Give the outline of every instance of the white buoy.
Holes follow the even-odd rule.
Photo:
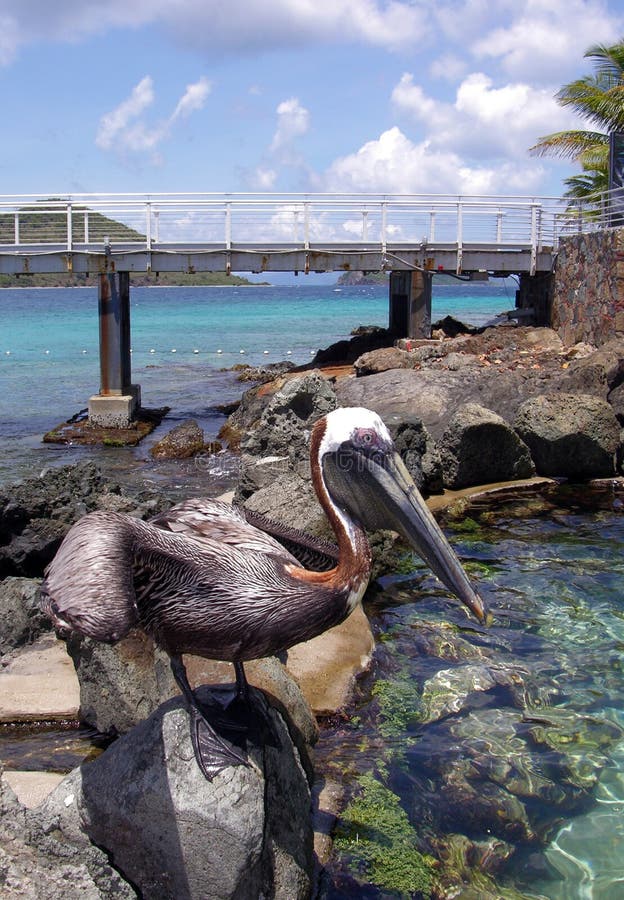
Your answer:
[[[47,355],[49,355],[51,350],[47,349],[43,352]]]
[[[155,349],[153,348],[151,348],[149,352],[153,354],[154,352],[155,354]]]
[[[82,354],[87,354],[87,350],[85,349],[83,349],[82,352]]]
[[[10,350],[6,350],[5,353],[7,355],[11,355],[11,351]]]
[[[199,349],[193,349],[193,353],[195,354],[199,354]]]
[[[290,350],[288,350],[287,353],[287,355],[292,355],[292,351]]]
[[[222,349],[218,349],[217,352],[217,354],[221,354],[223,353]]]
[[[172,348],[171,352],[174,353],[178,352],[177,351],[177,349],[176,348]]]
[[[263,351],[264,355],[268,355],[269,353],[269,351],[267,350],[265,350]]]
[[[238,352],[241,354],[245,354],[246,351],[243,349],[242,349]]]

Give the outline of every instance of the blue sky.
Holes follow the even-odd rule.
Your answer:
[[[582,55],[590,44],[614,42],[624,37],[623,0],[270,0],[98,0],[0,0],[0,90],[3,102],[0,153],[0,194],[91,192],[224,191],[326,191],[560,195],[562,178],[574,171],[572,164],[531,158],[526,149],[546,132],[584,125],[554,103],[553,95],[560,85],[592,69]]]

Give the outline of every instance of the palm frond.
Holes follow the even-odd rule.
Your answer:
[[[553,156],[578,160],[584,153],[598,153],[604,145],[608,154],[609,137],[598,132],[571,130],[553,133],[540,137],[537,143],[528,150],[530,154],[536,156]]]

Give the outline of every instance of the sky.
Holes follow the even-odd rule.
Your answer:
[[[561,196],[563,179],[575,171],[573,163],[531,157],[527,150],[543,134],[585,124],[558,106],[553,97],[559,86],[593,70],[583,54],[590,45],[624,39],[624,0],[228,0],[0,0],[0,95],[3,101],[0,149],[0,194],[58,194],[90,192],[354,192],[484,194]]]

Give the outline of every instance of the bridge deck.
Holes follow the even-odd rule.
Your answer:
[[[215,271],[406,270],[417,268],[458,272],[485,270],[501,273],[550,271],[560,236],[594,225],[582,214],[570,212],[567,202],[556,198],[466,197],[439,195],[339,195],[307,194],[275,195],[201,194],[103,195],[83,194],[51,199],[43,196],[0,196],[0,274],[102,271],[105,253],[116,271]]]

